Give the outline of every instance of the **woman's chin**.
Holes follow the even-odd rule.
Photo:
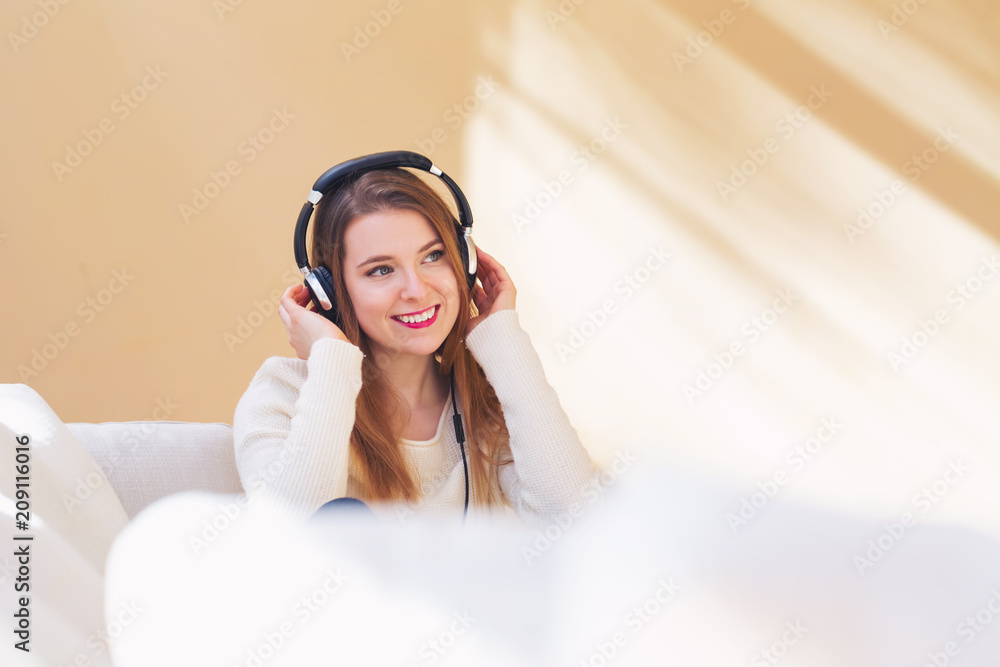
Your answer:
[[[445,339],[443,338],[432,338],[428,337],[424,340],[419,341],[411,340],[404,340],[398,339],[389,346],[378,345],[378,349],[387,354],[390,358],[404,356],[431,356],[437,353],[441,349]]]

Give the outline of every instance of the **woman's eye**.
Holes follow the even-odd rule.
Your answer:
[[[367,273],[366,276],[371,277],[382,277],[387,275],[393,269],[386,265],[381,265],[374,268]],[[427,257],[432,261],[436,261],[444,256],[444,252],[440,250],[431,252]],[[381,272],[382,268],[386,270],[386,272]]]

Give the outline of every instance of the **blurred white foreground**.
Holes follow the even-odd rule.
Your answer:
[[[726,516],[738,512],[743,494],[687,473],[663,468],[643,468],[618,481],[581,515],[564,526],[529,527],[499,519],[468,523],[463,531],[452,520],[369,520],[345,513],[299,531],[290,528],[276,507],[238,505],[234,497],[189,492],[165,499],[142,511],[117,540],[108,559],[106,611],[111,616],[128,604],[139,610],[137,620],[114,642],[113,656],[118,667],[166,665],[258,666],[324,664],[407,665],[744,665],[918,667],[925,664],[993,667],[1000,662],[1000,544],[968,530],[920,520],[904,526],[897,517],[876,523],[787,503],[777,494],[734,534]]]

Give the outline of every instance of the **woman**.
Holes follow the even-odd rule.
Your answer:
[[[470,295],[463,273],[452,214],[431,187],[405,169],[384,169],[365,173],[317,205],[311,256],[331,270],[343,328],[306,306],[311,296],[301,284],[286,289],[278,310],[298,359],[272,357],[264,362],[237,406],[233,421],[237,466],[247,494],[281,501],[300,519],[308,518],[329,500],[350,497],[366,502],[375,512],[460,511],[465,502],[465,465],[451,421],[451,371],[467,441],[470,511],[487,511],[507,505],[524,519],[550,519],[577,509],[583,491],[597,472],[560,405],[527,334],[520,327],[515,309],[516,289],[503,266],[483,250],[477,251],[479,284]]]

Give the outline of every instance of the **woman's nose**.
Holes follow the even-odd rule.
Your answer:
[[[426,294],[428,290],[425,280],[417,271],[407,271],[406,274],[402,295],[405,298],[410,298],[416,300],[422,299]]]

